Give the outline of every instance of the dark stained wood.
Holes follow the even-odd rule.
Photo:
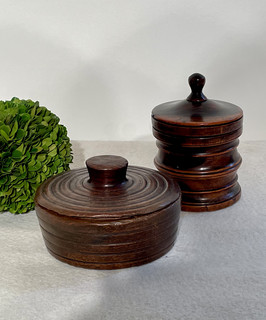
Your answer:
[[[121,157],[115,156],[106,155],[100,157],[96,156],[91,158],[86,161],[86,165],[90,176],[90,180],[88,181],[96,187],[108,187],[115,186],[121,184],[126,181],[126,172],[128,164],[127,160]]]
[[[214,126],[226,124],[227,125],[231,122],[239,120],[243,115],[242,109],[235,105],[227,102],[207,99],[205,95],[202,93],[202,89],[205,83],[205,77],[198,73],[195,73],[189,77],[189,81],[192,91],[186,100],[182,100],[167,102],[158,106],[153,109],[152,114],[153,119],[167,125],[181,126],[183,129],[183,126],[189,126],[190,130],[194,130],[194,134],[199,130],[204,136],[204,130],[201,128],[192,128],[195,127],[208,127],[206,129],[210,131],[209,133],[212,134],[212,129],[214,129],[214,133],[218,128],[211,128]]]
[[[205,77],[202,75],[198,73],[195,73],[191,75],[188,80],[191,88],[191,94],[187,97],[187,101],[194,103],[199,103],[207,101],[207,97],[203,94],[202,90],[205,84]]]
[[[73,170],[49,179],[40,186],[35,197],[36,210],[45,243],[50,253],[59,260],[76,266],[99,269],[111,269],[122,268],[140,265],[154,260],[165,254],[173,245],[176,238],[180,211],[180,190],[178,184],[168,177],[154,170],[140,167],[128,166],[127,161],[123,158],[115,156],[99,156],[88,159],[86,163],[89,173],[84,169]]]
[[[242,161],[237,149],[239,143],[238,139],[242,132],[243,118],[243,112],[239,107],[230,103],[214,100],[208,100],[202,92],[205,81],[204,76],[196,73],[189,77],[189,81],[192,91],[187,100],[164,103],[154,108],[152,114],[153,134],[157,140],[158,152],[154,161],[158,170],[172,177],[178,181],[182,191],[182,209],[186,211],[208,211],[217,210],[231,205],[240,198],[241,190],[237,180],[237,171]]]

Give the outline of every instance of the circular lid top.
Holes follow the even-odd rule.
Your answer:
[[[202,90],[205,83],[205,77],[198,73],[193,73],[188,80],[192,91],[186,100],[180,100],[169,102],[159,105],[153,109],[152,116],[155,120],[177,125],[188,126],[199,126],[218,125],[238,120],[243,117],[243,112],[241,108],[233,104],[227,102],[207,99],[207,97],[203,94]]]
[[[86,163],[89,175],[86,168],[73,170],[63,173],[48,179],[38,188],[35,199],[35,203],[44,208],[55,212],[60,215],[84,218],[124,219],[129,217],[143,215],[163,209],[180,198],[180,190],[178,184],[173,180],[154,170],[146,168],[133,166],[128,166],[127,160],[118,156],[104,155],[106,156],[97,156],[87,160]]]

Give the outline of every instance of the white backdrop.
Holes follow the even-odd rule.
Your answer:
[[[166,101],[186,98],[190,91],[186,80],[191,73],[198,72],[204,74],[207,80],[204,92],[207,97],[232,102],[242,107],[245,115],[244,132],[242,138],[246,140],[266,139],[266,105],[265,101],[266,65],[266,0],[175,0],[59,0],[0,0],[0,100],[6,100],[16,96],[20,98],[37,100],[59,116],[62,124],[66,125],[71,139],[88,140],[139,140],[152,139],[150,114],[153,107]]]

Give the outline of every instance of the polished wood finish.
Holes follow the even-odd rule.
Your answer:
[[[180,211],[180,190],[178,184],[168,177],[154,170],[140,167],[129,166],[125,158],[114,156],[99,156],[88,159],[86,163],[89,174],[85,168],[70,171],[49,179],[40,186],[35,197],[36,210],[45,243],[50,253],[58,259],[69,264],[86,268],[105,269],[111,269],[122,268],[140,265],[154,260],[165,254],[173,245],[176,238]]]
[[[243,114],[241,108],[230,103],[214,100],[208,100],[202,92],[205,81],[204,75],[194,74],[188,78],[192,91],[186,100],[165,103],[153,108],[152,115],[153,134],[157,140],[158,152],[154,161],[158,170],[174,178],[179,182],[182,192],[182,209],[186,211],[208,211],[217,210],[231,205],[240,198],[241,191],[237,179],[237,170],[241,163],[241,157],[237,150],[239,142],[238,138],[242,134]]]

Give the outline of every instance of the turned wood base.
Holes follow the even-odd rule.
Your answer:
[[[84,261],[73,260],[59,255],[55,253],[52,251],[47,247],[48,252],[54,257],[62,262],[66,263],[73,266],[78,267],[89,269],[105,270],[109,270],[127,268],[135,266],[138,266],[149,263],[156,260],[166,254],[167,252],[171,250],[174,245],[175,241],[173,241],[168,247],[164,249],[160,252],[158,252],[152,256],[147,257],[136,261],[130,261],[118,263],[95,263]]]
[[[161,160],[165,158],[163,154],[159,149],[158,154],[154,161],[155,165],[159,171],[170,176],[178,182],[182,191],[181,210],[195,212],[214,211],[230,206],[240,199],[241,189],[238,181],[237,170],[241,163],[241,158],[237,152],[235,157],[237,160],[227,169],[220,168],[219,170],[206,172],[202,173],[198,172],[190,173],[165,166]],[[230,159],[234,159],[232,152],[236,153],[236,150],[230,150],[231,155]]]
[[[50,254],[59,260],[74,266],[95,269],[116,269],[137,266],[156,260],[165,254],[173,247],[177,234],[180,209],[180,199],[166,208],[147,215],[115,220],[109,219],[80,219],[76,217],[71,217],[61,216],[49,210],[43,208],[37,205],[36,208],[40,226],[46,246]]]
[[[240,199],[241,195],[241,190],[235,195],[234,195],[229,199],[225,201],[219,203],[199,204],[184,202],[182,202],[181,209],[182,211],[195,212],[206,212],[219,210],[230,206],[237,202]]]

